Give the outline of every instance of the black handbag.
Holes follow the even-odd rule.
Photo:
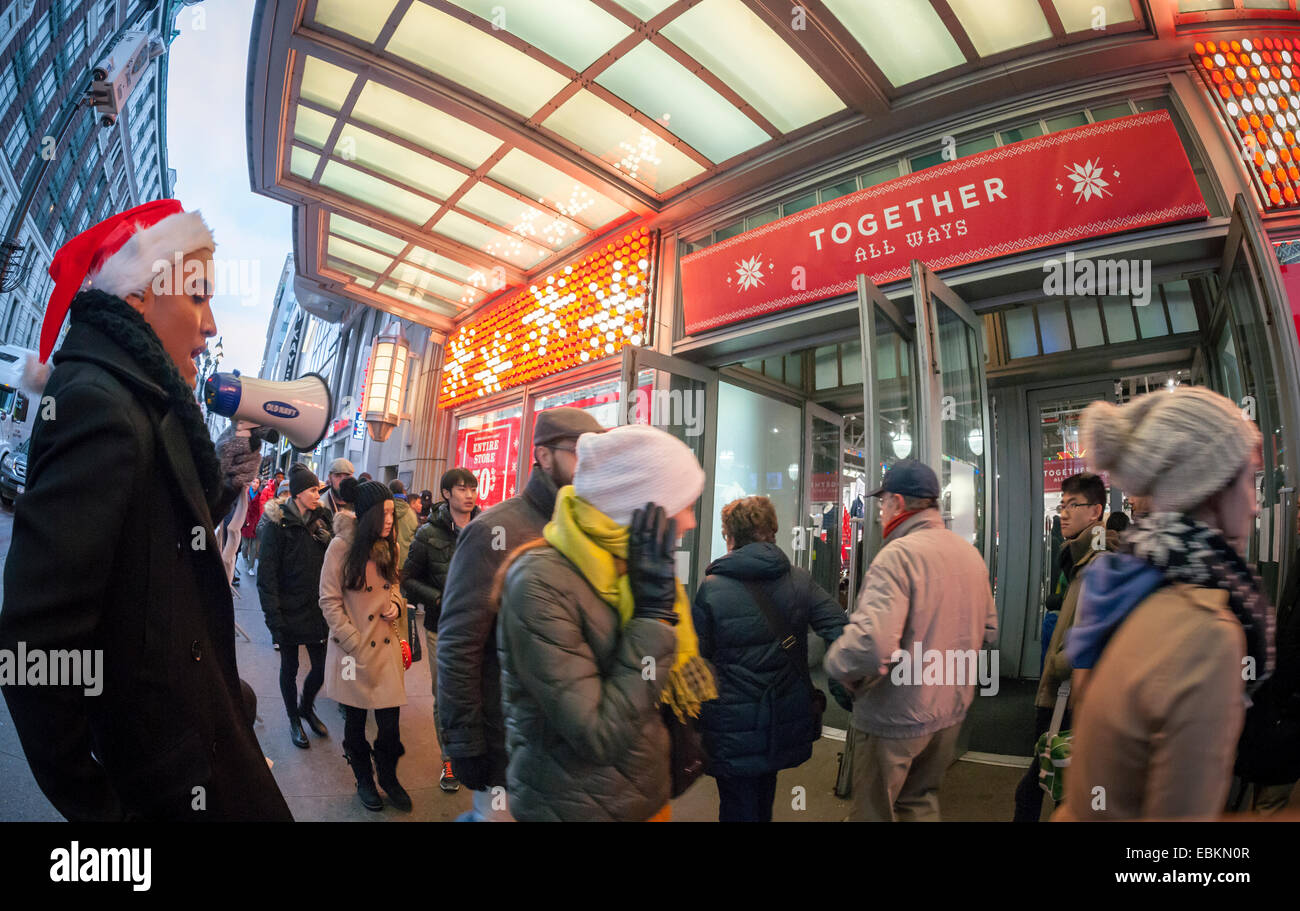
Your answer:
[[[687,716],[685,721],[680,721],[670,706],[661,705],[661,715],[669,733],[670,745],[671,798],[678,798],[704,773],[707,757],[695,718]]]
[[[751,580],[743,580],[742,583],[764,615],[768,626],[776,637],[779,646],[790,662],[796,673],[796,678],[807,680],[812,691],[811,700],[811,709],[815,723],[815,738],[821,738],[823,727],[823,718],[827,705],[827,696],[823,691],[812,686],[806,658],[801,663],[796,656],[805,654],[804,649],[794,649],[799,643],[783,617],[771,602],[765,590],[757,583]]]

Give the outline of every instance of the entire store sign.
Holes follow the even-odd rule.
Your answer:
[[[881,285],[910,275],[910,261],[918,258],[935,270],[1092,237],[1209,215],[1169,114],[1160,110],[1092,124],[1022,141],[911,174],[798,213],[692,253],[680,259],[686,333],[693,334],[855,291],[858,273]]]
[[[483,509],[492,506],[515,494],[514,471],[518,456],[520,417],[513,417],[476,428],[461,429],[457,435],[457,465],[471,471],[477,479],[477,505]]]

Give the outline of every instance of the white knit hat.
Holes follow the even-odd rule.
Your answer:
[[[1144,394],[1123,407],[1104,402],[1093,403],[1081,415],[1081,442],[1091,469],[1108,471],[1127,494],[1153,497],[1153,511],[1185,512],[1201,503],[1233,481],[1261,445],[1261,433],[1233,401],[1204,387],[1177,387],[1172,390]]]
[[[576,447],[577,461],[573,483],[576,494],[620,525],[630,525],[633,511],[650,502],[662,507],[669,518],[695,502],[704,488],[705,474],[688,445],[664,431],[641,423],[615,427],[603,433],[587,433],[579,436]]]

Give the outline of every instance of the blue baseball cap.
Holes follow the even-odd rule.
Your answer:
[[[880,497],[884,492],[919,498],[939,498],[940,488],[937,476],[929,466],[915,459],[907,459],[897,463],[886,472],[881,488],[866,495],[870,497]]]

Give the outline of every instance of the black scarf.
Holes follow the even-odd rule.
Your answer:
[[[1262,589],[1262,582],[1219,531],[1188,515],[1175,513],[1153,513],[1141,518],[1123,534],[1121,549],[1161,570],[1167,583],[1182,583],[1227,590],[1229,606],[1244,630],[1248,655],[1254,662],[1255,680],[1247,680],[1247,691],[1252,692],[1272,673],[1274,666],[1274,611]]]
[[[127,352],[142,369],[146,376],[161,387],[166,393],[170,408],[180,421],[204,492],[204,499],[210,504],[216,501],[221,492],[222,475],[215,449],[193,390],[187,385],[153,329],[141,314],[119,297],[96,290],[83,290],[73,298],[70,307],[72,321],[93,327],[111,339]]]

